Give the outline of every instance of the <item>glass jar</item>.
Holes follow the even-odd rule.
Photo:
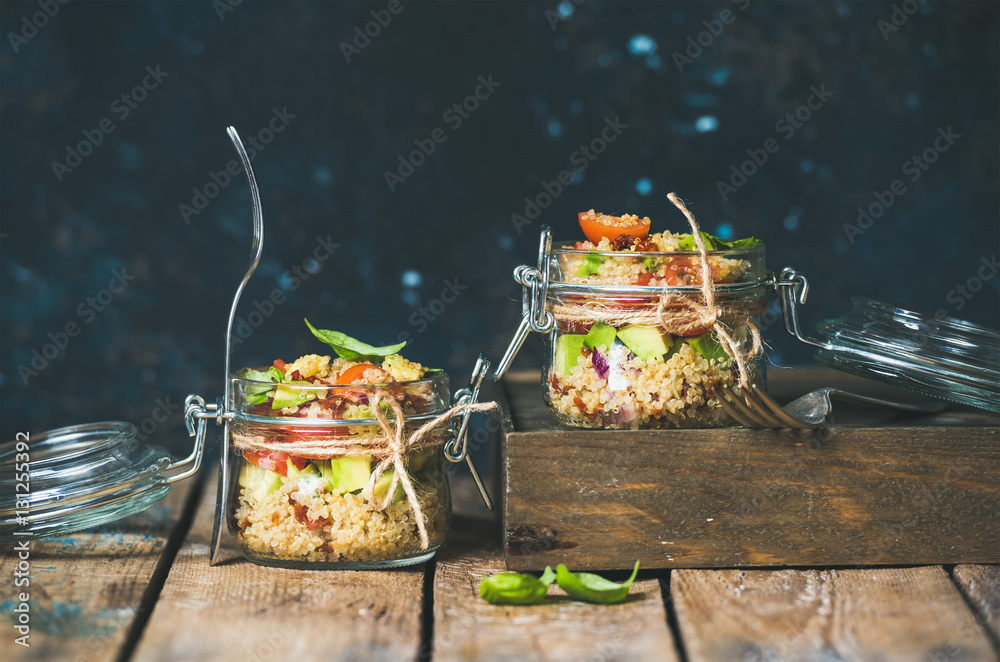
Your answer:
[[[447,374],[439,372],[423,379],[380,385],[325,386],[281,383],[277,397],[292,406],[276,410],[262,400],[276,385],[233,377],[229,420],[230,474],[226,518],[244,556],[252,562],[283,567],[361,569],[410,565],[428,560],[443,542],[450,523],[451,501],[443,447],[454,437],[451,426],[441,425],[414,439],[417,428],[449,409],[451,400]],[[381,422],[372,407],[382,411]]]
[[[541,372],[544,403],[559,422],[572,427],[618,429],[722,427],[736,424],[726,415],[713,391],[718,385],[736,386],[743,372],[748,383],[766,386],[757,324],[773,279],[766,271],[764,244],[749,249],[710,251],[706,254],[712,285],[706,297],[701,254],[693,252],[604,251],[577,249],[571,243],[553,248],[550,229],[543,228],[538,268],[517,267],[514,278],[524,286],[522,322],[497,372],[503,375],[530,330],[549,335],[548,353]]]

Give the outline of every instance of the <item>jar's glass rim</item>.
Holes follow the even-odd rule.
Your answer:
[[[388,388],[411,387],[423,385],[438,386],[448,381],[448,376],[445,371],[441,370],[432,375],[416,380],[395,381],[376,384],[301,384],[293,382],[281,382],[282,389],[309,390],[319,390],[328,391],[349,390],[353,392]],[[238,373],[230,376],[231,383],[235,385],[239,384],[266,386],[272,387],[279,384],[269,381],[262,381],[243,378]]]
[[[699,295],[703,289],[700,285],[690,286],[633,285],[590,284],[565,282],[553,280],[548,284],[548,291],[550,295],[564,294],[569,295],[617,295],[655,298],[666,291],[681,294]],[[756,280],[725,284],[714,284],[712,290],[716,293],[734,293],[749,292],[767,286],[770,280],[766,277]]]
[[[621,258],[634,256],[644,258],[660,256],[679,257],[699,256],[699,251],[600,251],[596,249],[585,249],[572,247],[575,242],[563,242],[562,244],[553,246],[553,255],[583,255]],[[708,251],[709,256],[726,258],[749,257],[756,257],[762,255],[766,251],[764,242],[758,242],[754,247],[742,249],[732,249]]]

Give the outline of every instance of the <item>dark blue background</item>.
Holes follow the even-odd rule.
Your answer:
[[[192,391],[214,398],[222,391],[225,324],[232,295],[249,256],[250,220],[245,185],[230,184],[187,224],[180,210],[235,156],[224,131],[232,123],[247,137],[263,129],[277,107],[295,115],[254,160],[266,216],[265,255],[239,310],[244,319],[277,287],[288,297],[236,353],[234,365],[257,364],[324,349],[308,333],[301,318],[381,344],[411,333],[406,355],[465,379],[479,350],[498,359],[518,322],[520,293],[510,277],[513,266],[535,260],[539,222],[554,226],[557,239],[577,238],[576,212],[589,209],[650,215],[656,229],[684,230],[684,220],[664,198],[673,189],[687,200],[707,231],[764,238],[771,268],[794,264],[813,278],[807,324],[844,313],[854,293],[998,326],[998,279],[991,271],[970,301],[952,292],[998,251],[998,4],[994,2],[750,2],[665,2],[409,3],[348,63],[341,48],[388,3],[249,2],[220,13],[221,2],[75,2],[66,5],[16,51],[10,39],[39,8],[37,2],[4,2],[0,8],[2,281],[2,434],[114,417],[140,422],[172,412],[150,437],[168,446],[183,442],[178,404]],[[629,127],[521,234],[510,218],[570,164],[571,153],[598,136],[606,119],[618,117]],[[440,126],[448,138],[392,193],[383,174]],[[898,178],[907,189],[865,233],[849,242],[843,227]],[[781,147],[725,202],[716,185],[771,136]],[[60,183],[51,166],[106,117],[115,127]],[[940,127],[962,136],[916,181],[909,181],[902,164],[932,144]],[[27,385],[18,370],[71,321],[82,329]],[[791,138],[778,132],[775,123],[806,101],[814,85],[834,93]],[[441,115],[490,75],[501,85],[455,129]],[[93,320],[77,311],[123,267],[135,278]],[[111,105],[143,80],[147,65],[169,73],[124,119]],[[674,59],[726,8],[735,18],[703,50],[680,70]],[[774,325],[766,333],[777,364],[809,362],[812,354]],[[282,273],[304,261],[327,234],[341,246],[300,284]],[[537,367],[542,346],[535,337],[514,367]],[[450,304],[435,304],[448,280],[462,293]],[[422,330],[420,306],[437,312]],[[885,31],[896,10],[899,30]]]

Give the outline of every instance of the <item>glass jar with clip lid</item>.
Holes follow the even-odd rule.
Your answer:
[[[553,244],[550,227],[542,227],[537,266],[517,266],[513,277],[522,287],[522,320],[495,374],[497,380],[505,373],[531,330],[548,336],[541,377],[542,398],[554,418],[566,426],[605,429],[701,428],[733,425],[715,391],[721,387],[739,392],[749,387],[767,387],[758,318],[766,309],[766,295],[778,292],[786,331],[818,349],[816,359],[821,364],[944,399],[997,411],[1000,406],[1000,362],[997,332],[964,322],[940,319],[856,296],[850,315],[821,324],[822,340],[814,340],[801,331],[796,306],[805,303],[809,287],[805,275],[789,266],[776,275],[766,269],[764,244],[753,240],[720,243],[705,235],[683,203],[670,193],[669,198],[687,218],[692,232],[678,242],[675,235],[654,241],[621,234],[613,241]],[[627,223],[612,216],[609,238]],[[581,215],[581,227],[593,222],[593,211]],[[639,226],[639,219],[628,217],[629,224]]]
[[[241,294],[260,261],[263,244],[263,211],[251,163],[235,128],[227,131],[244,167],[250,194],[254,231],[251,262],[233,298],[227,327],[224,394],[215,404],[193,394],[185,401],[185,422],[195,444],[190,457],[175,462],[168,452],[138,442],[134,425],[118,422],[73,426],[32,436],[30,459],[18,439],[0,447],[0,460],[7,470],[27,463],[32,493],[0,498],[0,538],[9,539],[69,533],[134,514],[160,501],[173,483],[196,474],[201,466],[209,420],[221,427],[221,462],[210,563],[220,562],[225,538],[231,533],[245,558],[261,564],[312,569],[365,569],[408,565],[428,560],[444,540],[449,526],[451,502],[446,465],[466,461],[488,509],[493,506],[467,450],[470,415],[496,408],[496,403],[479,403],[480,388],[490,366],[485,354],[479,357],[468,386],[451,394],[446,372],[417,368],[397,356],[385,359],[406,364],[403,373],[395,376],[372,363],[363,348],[375,349],[347,337],[356,351],[326,364],[325,379],[313,379],[304,368],[268,374],[251,370],[231,372],[232,329]]]

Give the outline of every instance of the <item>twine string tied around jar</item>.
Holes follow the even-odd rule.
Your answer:
[[[393,396],[379,389],[370,400],[371,411],[383,432],[381,436],[354,436],[312,435],[299,437],[290,441],[268,441],[263,434],[233,435],[233,444],[243,451],[280,451],[290,455],[323,456],[327,458],[364,455],[384,456],[372,470],[367,485],[362,491],[371,506],[380,512],[390,507],[397,486],[401,485],[414,515],[422,550],[430,547],[425,518],[413,484],[406,470],[405,460],[408,449],[426,442],[429,433],[458,415],[468,412],[479,412],[497,409],[499,405],[495,402],[457,404],[413,431],[409,436],[405,435],[405,415]],[[380,501],[374,497],[374,485],[391,466],[393,470],[393,476],[385,497]],[[393,413],[394,421],[390,423],[382,407],[384,402]]]

